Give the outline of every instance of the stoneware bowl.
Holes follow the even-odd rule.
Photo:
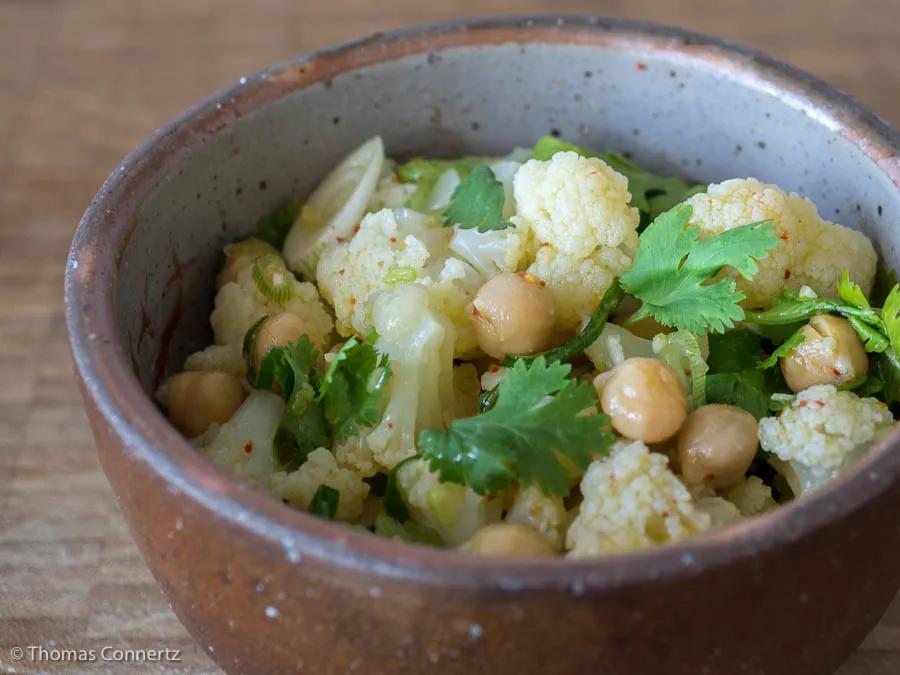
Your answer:
[[[395,543],[303,514],[236,482],[190,448],[156,408],[149,392],[193,350],[207,343],[214,274],[222,245],[251,231],[257,215],[311,189],[337,159],[375,132],[384,136],[390,154],[503,153],[549,132],[591,147],[620,150],[656,170],[682,173],[705,182],[752,175],[812,197],[825,217],[866,231],[889,264],[900,266],[900,144],[896,133],[853,100],[801,72],[744,48],[680,30],[596,18],[542,17],[456,22],[386,34],[315,53],[245,78],[175,119],[117,167],[90,205],[75,235],[67,272],[67,316],[73,350],[100,456],[140,551],[184,625],[215,661],[229,672],[398,673],[823,673],[838,666],[872,628],[894,595],[900,580],[900,458],[895,436],[853,472],[812,496],[744,524],[676,546],[597,560],[502,561]]]

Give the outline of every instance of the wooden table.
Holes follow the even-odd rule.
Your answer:
[[[121,672],[115,665],[59,665],[11,661],[12,646],[158,648],[182,649],[181,662],[130,667],[129,672],[219,672],[176,620],[133,546],[97,461],[73,377],[64,328],[62,297],[62,266],[74,226],[96,188],[120,158],[164,121],[213,90],[263,66],[325,44],[407,24],[475,14],[573,12],[637,17],[716,33],[759,47],[816,73],[861,98],[895,124],[900,124],[900,8],[898,0],[754,0],[631,1],[461,0],[429,3],[418,0],[388,0],[215,2],[211,0],[0,0],[0,639],[0,671]],[[900,601],[896,601],[875,630],[840,672],[844,675],[900,673]]]

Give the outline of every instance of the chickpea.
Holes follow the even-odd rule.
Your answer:
[[[679,378],[673,369],[658,359],[641,357],[635,357],[626,360],[610,371],[600,374],[594,381],[603,411],[610,416],[613,428],[623,436],[648,443],[657,443],[670,438],[677,433],[688,413],[688,400]]]
[[[781,370],[790,389],[794,392],[799,392],[811,386],[821,384],[831,384],[837,386],[865,375],[868,369],[868,360],[863,343],[847,319],[825,314],[813,316],[807,325],[802,328],[804,341],[789,351],[781,360]]]
[[[554,336],[556,312],[552,293],[536,277],[523,273],[510,273],[495,276],[482,285],[468,309],[469,316],[474,325],[479,345],[484,352],[498,360],[509,354],[534,354],[551,346]]]
[[[717,489],[729,488],[737,484],[746,473],[756,453],[758,445],[758,423],[750,413],[736,406],[721,404],[709,404],[699,408],[688,416],[677,437],[677,448],[680,468],[685,481],[691,484],[704,484]]]
[[[229,373],[205,371],[187,371],[176,374],[169,379],[167,386],[167,406],[169,418],[173,425],[187,437],[192,438],[204,433],[211,424],[227,422],[244,401],[246,395],[239,379]]]
[[[534,529],[525,525],[510,523],[495,523],[484,527],[475,533],[470,540],[460,546],[460,550],[485,556],[530,557],[544,557],[555,556],[556,552],[547,540]]]
[[[270,349],[286,345],[295,341],[303,335],[307,335],[321,353],[323,346],[323,339],[302,319],[291,312],[283,312],[269,318],[261,325],[256,334],[253,348],[255,363],[259,364]]]

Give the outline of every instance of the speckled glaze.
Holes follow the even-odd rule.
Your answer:
[[[393,543],[310,517],[237,483],[198,454],[167,424],[148,395],[157,381],[209,338],[207,321],[220,246],[250,231],[257,215],[313,186],[335,160],[373,133],[382,133],[391,155],[415,152],[443,154],[503,152],[550,132],[589,146],[626,151],[642,164],[708,181],[749,174],[810,196],[826,217],[864,230],[892,265],[900,265],[900,145],[897,134],[854,101],[806,75],[749,50],[678,30],[600,18],[484,19],[412,29],[325,50],[247,77],[192,109],[160,131],[116,170],[88,208],[75,236],[65,281],[71,342],[100,456],[136,542],[180,619],[213,659],[229,672],[488,673],[824,673],[837,666],[876,622],[900,583],[900,452],[895,435],[856,471],[808,498],[747,523],[677,546],[594,561],[506,562]]]

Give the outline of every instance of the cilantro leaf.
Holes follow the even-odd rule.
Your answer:
[[[532,157],[541,161],[549,160],[556,152],[571,151],[585,157],[598,157],[605,161],[609,166],[627,178],[629,190],[632,196],[631,204],[641,212],[643,226],[664,212],[695,194],[705,191],[706,185],[690,185],[679,177],[668,177],[655,174],[646,171],[629,160],[614,152],[596,153],[566,141],[550,136],[544,136],[537,141],[532,152]]]
[[[426,430],[418,437],[421,453],[443,480],[468,485],[479,494],[495,494],[517,480],[524,486],[535,484],[547,495],[568,495],[572,468],[584,470],[595,456],[606,454],[614,440],[607,415],[581,413],[597,405],[593,386],[569,379],[570,366],[557,362],[548,363],[542,356],[527,364],[518,360],[498,386],[497,400],[492,410],[477,416],[453,420],[447,430]]]
[[[651,316],[661,324],[699,334],[709,332],[723,332],[744,318],[744,311],[738,303],[744,299],[733,279],[722,279],[716,282],[709,282],[723,266],[729,266],[746,278],[752,278],[758,269],[756,259],[763,258],[779,243],[771,223],[761,222],[731,229],[709,239],[699,240],[699,228],[687,226],[693,210],[690,205],[682,204],[662,214],[651,223],[641,236],[632,267],[621,275],[622,287],[643,302],[642,306],[631,316],[630,323]]]
[[[766,390],[765,379],[761,371],[750,369],[734,372],[710,374],[706,375],[706,403],[719,403],[737,406],[746,410],[759,419],[767,415],[769,411],[769,396]]]
[[[301,210],[303,203],[299,200],[292,200],[270,213],[258,219],[256,227],[258,237],[278,249],[282,249],[285,240]]]
[[[504,186],[496,179],[492,170],[483,164],[472,169],[455,189],[445,212],[445,225],[450,226],[455,224],[462,229],[477,228],[480,233],[513,227],[512,223],[503,218],[503,209],[505,198]]]
[[[774,367],[778,361],[794,348],[801,344],[805,341],[805,335],[801,328],[785,340],[766,358],[761,360],[757,363],[756,368],[762,370]]]
[[[465,178],[471,169],[478,164],[479,160],[473,157],[454,160],[429,159],[418,157],[396,167],[396,172],[401,182],[416,184],[416,190],[406,202],[406,207],[419,211],[424,211],[428,209],[432,193],[436,183],[440,176],[450,169],[455,170],[461,179]]]
[[[307,456],[314,450],[321,447],[331,447],[333,443],[321,406],[310,404],[299,414],[289,407],[285,408],[274,439],[274,455],[275,461],[280,470],[291,471],[298,469],[306,460]]]
[[[710,374],[723,373],[736,373],[746,369],[748,364],[757,362],[764,354],[761,338],[753,332],[746,330],[735,330],[720,334],[712,334],[708,336],[709,352],[707,359]]]
[[[386,354],[380,357],[374,346],[351,337],[334,357],[320,383],[316,402],[322,405],[326,419],[339,440],[349,436],[358,435],[361,427],[373,426],[381,419],[382,411],[379,405],[391,373]]]
[[[329,520],[334,520],[338,507],[340,495],[339,491],[325,484],[321,484],[314,494],[308,508],[309,512]]]
[[[884,324],[886,334],[895,353],[900,353],[900,286],[894,286],[885,300],[882,312],[882,320]]]
[[[605,293],[597,307],[581,331],[562,345],[558,347],[534,356],[518,356],[510,355],[505,357],[501,364],[505,367],[511,366],[518,360],[530,362],[541,356],[548,362],[557,361],[568,361],[583,354],[584,350],[596,341],[602,332],[610,313],[617,307],[624,297],[624,293],[618,279],[614,279],[612,283]]]

